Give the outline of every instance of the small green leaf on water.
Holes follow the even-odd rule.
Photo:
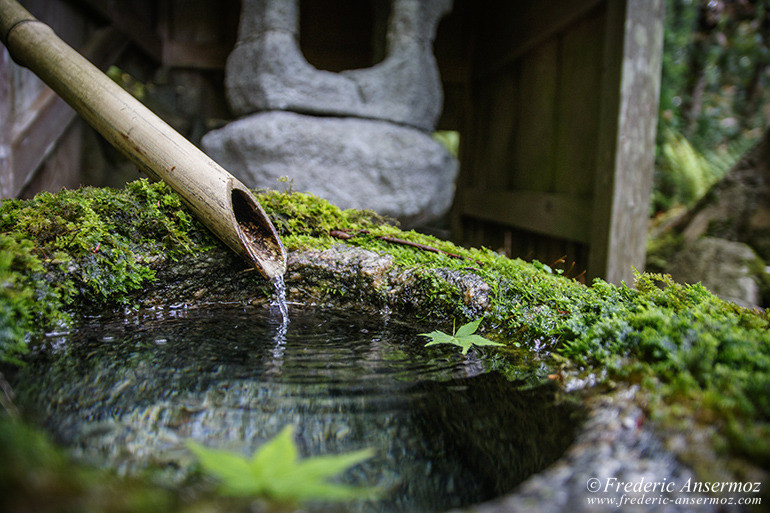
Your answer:
[[[190,440],[185,444],[197,457],[201,466],[206,473],[222,482],[220,490],[224,495],[232,495],[236,496],[249,495],[254,487],[253,480],[250,475],[250,469],[247,461],[240,455],[228,451],[208,448]]]
[[[474,321],[472,321],[458,328],[455,334],[455,338],[464,338],[473,334],[477,331],[479,325],[482,319],[481,318]]]
[[[376,498],[377,490],[372,488],[356,487],[328,482],[327,480],[372,457],[374,450],[366,449],[339,455],[327,455],[299,460],[297,447],[293,440],[293,425],[287,425],[275,438],[264,444],[249,458],[228,451],[207,448],[193,441],[188,441],[187,446],[197,457],[204,472],[220,480],[220,491],[223,495],[244,497],[257,496],[285,503],[294,503],[312,500],[339,501]]]
[[[479,326],[482,319],[478,319],[465,324],[457,329],[452,336],[440,331],[436,331],[420,334],[431,339],[431,341],[425,344],[425,347],[440,344],[450,344],[458,346],[462,349],[462,354],[465,356],[472,345],[481,346],[503,346],[504,344],[494,342],[475,333]]]

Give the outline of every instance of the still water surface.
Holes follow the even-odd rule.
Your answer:
[[[427,329],[399,319],[346,311],[292,308],[288,325],[277,311],[239,305],[213,305],[205,307],[143,311],[125,316],[95,317],[68,335],[50,338],[16,380],[21,404],[78,457],[129,474],[149,468],[173,484],[189,482],[193,459],[184,446],[185,439],[249,454],[288,424],[295,424],[295,439],[303,456],[345,452],[372,446],[377,456],[349,470],[341,479],[350,484],[380,487],[386,491],[381,501],[334,505],[334,511],[432,513],[487,500],[508,491],[531,474],[553,462],[571,442],[578,415],[570,403],[557,401],[554,387],[511,382],[489,368],[483,355],[472,352],[464,358],[455,347],[423,347],[426,340],[416,334]]]

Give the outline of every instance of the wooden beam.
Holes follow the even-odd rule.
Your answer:
[[[13,197],[13,155],[11,147],[11,131],[12,107],[13,103],[10,72],[11,59],[7,51],[4,47],[0,47],[0,197],[4,198]]]
[[[585,243],[590,241],[592,205],[590,198],[578,198],[562,194],[525,191],[505,191],[474,188],[458,192],[464,207],[463,215],[494,222],[552,236]]]
[[[4,196],[17,196],[32,179],[40,166],[48,156],[75,117],[75,112],[58,96],[50,88],[45,87],[29,108],[22,113],[17,113],[16,118],[10,126],[7,143],[13,167],[3,167],[3,176],[10,182],[2,188]],[[115,60],[126,44],[126,38],[113,28],[105,28],[94,33],[80,52],[90,60],[102,68]],[[10,106],[11,102],[0,101],[0,104]],[[10,116],[3,119],[14,119]]]
[[[644,268],[646,236],[654,158],[654,150],[662,55],[664,1],[660,0],[641,2],[630,0],[609,0],[607,4],[606,36],[604,48],[603,76],[600,96],[602,100],[601,106],[595,189],[595,204],[589,261],[589,277],[601,277],[613,283],[632,283],[634,266],[640,270]]]
[[[166,65],[175,67],[188,68],[218,70],[224,69],[225,63],[228,56],[232,50],[232,47],[191,42],[192,41],[181,41],[165,40],[163,46],[162,62]]]
[[[488,12],[485,19],[491,20],[492,26],[483,29],[486,34],[497,38],[486,41],[495,48],[486,48],[478,55],[478,64],[474,70],[475,74],[474,79],[483,79],[504,69],[513,63],[522,55],[561,32],[602,3],[607,0],[521,0],[514,2],[505,2],[501,5],[496,3],[489,4],[495,12]],[[504,48],[503,52],[493,50],[496,48]],[[510,27],[517,27],[513,31]],[[617,0],[608,0],[612,3]],[[505,9],[501,15],[501,9]]]
[[[71,0],[88,8],[97,13],[109,22],[135,45],[159,63],[163,61],[163,44],[156,30],[154,18],[140,16],[136,8],[136,3],[123,0]],[[149,4],[154,8],[155,2]]]

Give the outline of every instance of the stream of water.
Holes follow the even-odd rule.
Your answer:
[[[275,303],[281,313],[282,319],[282,324],[288,327],[289,319],[289,315],[287,299],[286,288],[283,275],[279,275],[272,279],[272,282],[276,290]]]
[[[140,311],[127,316],[93,318],[64,338],[45,342],[15,381],[19,403],[79,458],[129,475],[151,467],[173,485],[189,482],[194,459],[184,446],[186,438],[249,455],[288,424],[296,424],[295,437],[303,456],[345,452],[371,446],[377,453],[372,459],[349,470],[341,479],[350,484],[380,487],[387,491],[382,500],[332,506],[336,512],[392,512],[433,513],[486,500],[510,490],[520,481],[554,461],[571,442],[576,424],[573,405],[558,402],[551,386],[523,386],[489,370],[484,358],[461,356],[455,347],[427,347],[417,333],[426,330],[410,321],[346,311],[292,308],[290,325],[288,308],[281,308],[280,320],[270,309],[237,305],[212,305],[207,307]],[[323,511],[323,505],[309,505],[310,510]]]

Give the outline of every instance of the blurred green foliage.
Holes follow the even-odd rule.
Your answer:
[[[460,138],[460,134],[458,131],[448,130],[441,130],[433,133],[433,139],[445,146],[450,153],[455,157],[459,157]]]
[[[319,456],[299,460],[299,450],[293,439],[294,425],[287,425],[278,435],[264,444],[249,458],[225,450],[208,448],[189,439],[186,446],[196,455],[203,470],[220,481],[219,491],[222,495],[240,497],[263,497],[279,503],[296,504],[312,500],[337,501],[372,498],[376,496],[376,490],[363,487],[354,487],[329,481],[329,480],[373,456],[373,450],[365,449],[344,454]]]
[[[698,150],[682,134],[668,130],[659,141],[656,171],[656,186],[653,192],[653,203],[654,211],[665,211],[680,205],[690,207],[707,192],[710,187],[722,178],[738,160],[744,152],[750,148],[754,140],[751,136],[732,142],[725,150]]]
[[[167,490],[157,487],[149,486],[142,480],[121,478],[110,472],[73,464],[62,450],[53,443],[47,435],[38,429],[9,417],[0,407],[0,492],[0,511],[11,513],[35,512],[40,513],[75,512],[84,513],[145,513],[178,512],[185,511],[178,497]],[[212,509],[211,513],[219,513]]]
[[[760,136],[770,116],[769,88],[770,74],[770,3],[766,0],[667,0],[655,180],[652,207],[654,213],[679,205],[691,205],[715,181],[722,177],[730,167]]]

